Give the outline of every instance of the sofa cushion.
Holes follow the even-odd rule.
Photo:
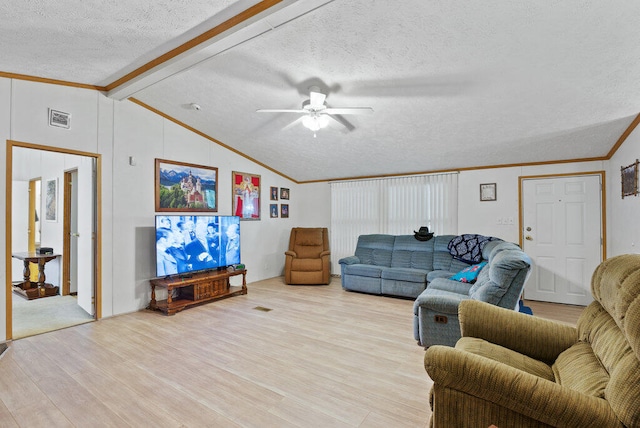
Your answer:
[[[436,236],[432,239],[434,247],[433,270],[440,270],[451,271],[455,272],[461,269],[450,269],[451,263],[453,257],[449,254],[448,249],[448,243],[456,236],[452,235],[442,235],[440,236]],[[464,263],[463,267],[467,265]]]
[[[551,381],[555,380],[554,374],[551,367],[543,362],[504,347],[489,342],[482,339],[471,337],[462,337],[456,344],[455,348],[469,352],[502,363],[531,374]]]
[[[474,283],[479,275],[481,270],[487,265],[486,261],[480,263],[468,266],[450,277],[451,280],[468,283]]]
[[[416,282],[426,284],[426,272],[425,270],[406,268],[400,268],[393,267],[382,270],[381,277],[384,279],[389,279],[401,281],[412,282]]]
[[[585,342],[577,342],[558,356],[552,367],[556,383],[584,394],[602,398],[605,396],[605,389],[609,380],[609,375],[602,365],[596,357],[590,344]]]
[[[350,275],[366,277],[380,278],[384,267],[380,266],[371,265],[365,264],[355,264],[351,265],[343,265],[343,274]]]
[[[418,241],[414,236],[408,235],[395,236],[394,246],[392,254],[391,267],[420,269],[425,270],[432,270],[433,266],[433,240],[425,241]]]
[[[427,284],[430,290],[441,290],[448,291],[468,296],[471,284],[461,282],[449,279],[450,278],[437,278]]]
[[[381,294],[412,298],[414,299],[418,296],[425,290],[425,282],[413,282],[401,280],[381,278]]]
[[[486,255],[486,259],[491,263],[493,258],[502,251],[509,250],[522,251],[520,247],[514,243],[502,241],[490,241],[485,247],[492,249]]]
[[[355,256],[357,256],[362,264],[376,265],[381,266],[391,266],[391,259],[392,251],[394,246],[395,236],[391,235],[377,234],[371,235],[363,235],[359,236],[355,252]]]
[[[430,282],[438,278],[450,278],[455,272],[446,271],[442,270],[436,270],[429,272],[427,275],[427,281]]]
[[[519,250],[505,250],[496,254],[492,253],[492,257],[487,268],[481,271],[476,282],[469,291],[469,296],[473,299],[487,302],[498,306],[500,301],[512,284],[517,275],[524,271],[528,271],[531,262],[528,256],[523,252]]]

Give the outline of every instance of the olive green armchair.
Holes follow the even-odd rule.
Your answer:
[[[516,427],[640,427],[640,254],[618,256],[604,261],[594,272],[591,283],[594,300],[581,314],[576,327],[530,316],[474,300],[460,302],[459,313],[462,337],[454,347],[432,346],[425,353],[425,369],[433,381],[431,401],[433,427]]]

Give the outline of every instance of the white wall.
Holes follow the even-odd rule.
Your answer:
[[[536,176],[552,174],[563,174],[598,171],[605,170],[605,162],[593,161],[587,162],[519,167],[497,168],[466,171],[462,171],[459,176],[458,225],[458,233],[476,233],[499,237],[505,240],[518,243],[520,226],[519,221],[518,191],[519,177],[524,176]],[[496,183],[497,191],[497,201],[480,201],[479,192],[479,186],[483,183]]]
[[[218,167],[218,214],[231,214],[231,174],[233,170],[261,175],[261,220],[241,222],[242,258],[248,269],[247,282],[252,282],[281,275],[290,229],[296,226],[323,226],[329,224],[330,201],[327,184],[299,185],[163,118],[133,103],[112,101],[97,91],[32,82],[0,78],[0,141],[10,140],[99,154],[101,159],[102,270],[102,317],[140,310],[148,304],[150,293],[148,280],[153,277],[155,244],[153,233],[155,211],[154,196],[154,159],[158,158]],[[269,219],[269,190],[270,186],[290,188],[290,218]],[[48,107],[71,113],[71,130],[47,126]],[[6,297],[0,292],[0,341],[5,339]],[[65,166],[45,157],[43,163],[61,172]],[[0,162],[5,164],[6,148],[0,148]],[[135,166],[129,165],[130,155],[138,160]],[[6,282],[6,272],[1,270],[0,280]],[[0,217],[5,215],[4,207],[0,207]],[[5,176],[0,175],[0,185],[4,184]],[[51,174],[43,174],[43,180]],[[7,202],[0,198],[3,205]]]
[[[640,253],[640,196],[628,196],[622,199],[621,194],[621,167],[626,167],[640,159],[640,128],[636,128],[629,136],[623,144],[608,162],[607,179],[607,212],[608,234],[607,238],[608,246],[608,257],[629,253]]]

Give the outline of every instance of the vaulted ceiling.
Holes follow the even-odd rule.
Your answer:
[[[0,75],[71,82],[97,88],[116,100],[132,99],[194,129],[297,182],[576,159],[605,158],[640,110],[640,3],[636,0],[603,1],[583,0],[516,2],[508,0],[484,1],[407,0],[402,2],[375,0],[305,0],[221,1],[189,0],[83,1],[1,0],[0,9]],[[256,113],[261,108],[300,109],[312,85],[321,88],[330,107],[372,107],[372,115],[343,115],[315,134],[300,123],[288,126],[300,116],[292,113]]]

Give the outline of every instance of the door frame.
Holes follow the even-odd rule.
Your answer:
[[[102,316],[101,299],[102,292],[101,271],[102,262],[101,251],[101,221],[102,217],[101,200],[101,155],[94,153],[10,140],[6,140],[6,191],[5,212],[6,218],[5,241],[5,266],[6,277],[5,292],[6,306],[5,310],[6,316],[6,340],[13,339],[12,330],[13,315],[12,310],[12,255],[12,177],[13,148],[18,147],[30,149],[89,157],[95,159],[95,212],[94,269],[93,273],[94,279],[95,313],[95,319],[99,320]]]
[[[28,218],[29,216],[28,225],[28,251],[33,253],[40,242],[36,242],[35,237],[37,232],[35,227],[36,207],[38,212],[42,215],[40,204],[40,198],[36,199],[36,183],[40,183],[40,187],[41,189],[42,178],[40,177],[29,179],[29,207]],[[38,272],[38,268],[34,263],[30,263],[31,278],[37,278]]]
[[[62,280],[61,295],[70,295],[70,257],[71,253],[70,248],[71,245],[70,240],[71,227],[70,229],[71,202],[71,171],[64,171],[63,176],[63,185],[61,186],[63,190],[63,240],[62,263]]]
[[[519,200],[519,244],[521,248],[524,248],[523,236],[524,218],[523,181],[531,179],[546,179],[561,178],[583,176],[600,176],[601,188],[600,198],[601,200],[601,224],[602,236],[601,253],[602,261],[607,260],[607,243],[606,220],[606,173],[603,169],[599,171],[593,171],[555,174],[551,174],[524,176],[519,176],[518,196]]]

